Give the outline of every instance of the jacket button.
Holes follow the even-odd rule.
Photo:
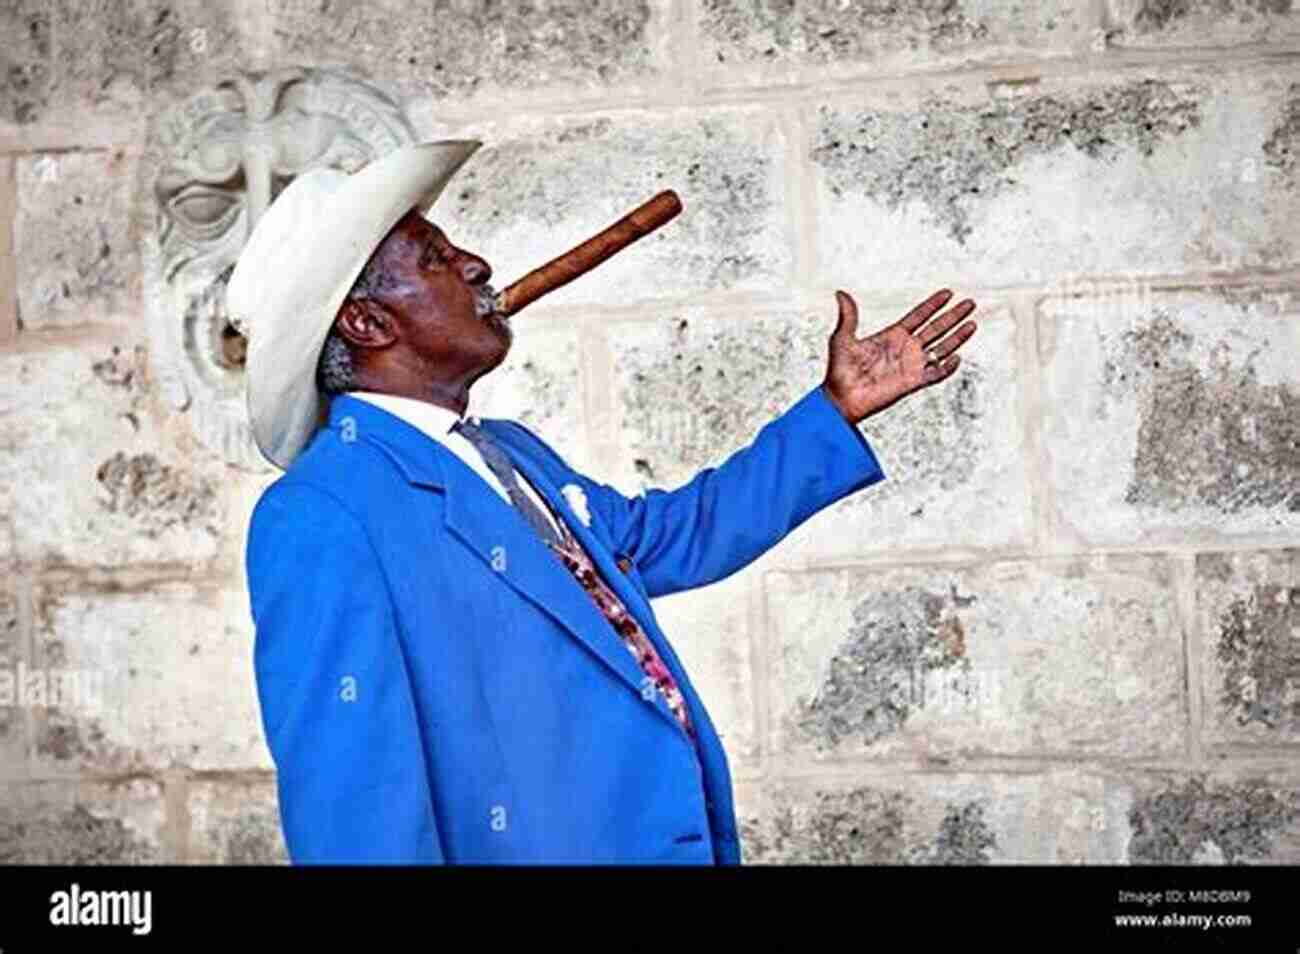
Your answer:
[[[616,564],[623,573],[628,573],[632,565],[630,559],[626,556],[621,556],[617,558]]]

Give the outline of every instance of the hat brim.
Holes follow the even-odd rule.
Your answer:
[[[292,233],[303,244],[301,249],[260,247],[256,230],[241,256],[274,256],[274,274],[266,275],[266,294],[247,276],[232,275],[227,301],[238,298],[254,313],[246,358],[247,404],[252,436],[263,457],[285,471],[325,420],[330,397],[319,390],[316,373],[321,349],[344,299],[371,255],[396,223],[414,207],[427,214],[455,173],[481,145],[477,140],[457,140],[407,146],[386,154],[350,176],[319,169],[319,174],[333,176],[327,196],[321,196],[323,181],[302,184],[312,173],[303,174],[286,188],[268,210],[267,216],[298,186],[304,194],[291,198],[285,213],[299,218]],[[286,233],[275,229],[267,241],[284,243]],[[313,207],[300,208],[306,199]]]

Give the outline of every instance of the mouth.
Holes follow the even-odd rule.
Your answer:
[[[475,307],[477,317],[497,330],[505,337],[510,337],[512,333],[507,317],[498,311],[496,305],[497,292],[491,285],[486,284],[476,287]]]
[[[484,284],[475,288],[475,303],[476,313],[479,318],[484,319],[496,315],[496,299],[497,293],[490,284]]]

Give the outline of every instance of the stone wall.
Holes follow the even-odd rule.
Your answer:
[[[272,768],[258,722],[242,556],[247,515],[271,475],[249,455],[240,414],[238,337],[221,321],[221,275],[276,174],[244,147],[268,122],[305,122],[275,143],[351,131],[335,162],[411,139],[474,135],[487,143],[440,202],[440,221],[456,241],[489,257],[501,284],[607,224],[662,187],[678,190],[686,210],[672,225],[529,311],[509,362],[474,394],[478,413],[515,416],[544,433],[577,467],[626,491],[675,486],[748,442],[759,427],[821,380],[838,286],[860,297],[863,331],[880,328],[939,286],[977,299],[980,328],[956,377],[862,423],[888,480],[817,515],[754,565],[715,586],[657,601],[659,614],[722,731],[734,769],[747,862],[1291,862],[1300,854],[1300,229],[1300,13],[1289,0],[653,0],[422,1],[396,0],[7,0],[0,12],[0,516],[0,671],[23,686],[0,709],[0,861],[282,861]],[[193,145],[232,148],[233,165],[201,189],[167,171]]]

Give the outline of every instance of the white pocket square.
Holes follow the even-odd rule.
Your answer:
[[[585,494],[582,488],[576,484],[570,483],[562,487],[561,491],[567,502],[584,526],[590,527],[591,518]]]

